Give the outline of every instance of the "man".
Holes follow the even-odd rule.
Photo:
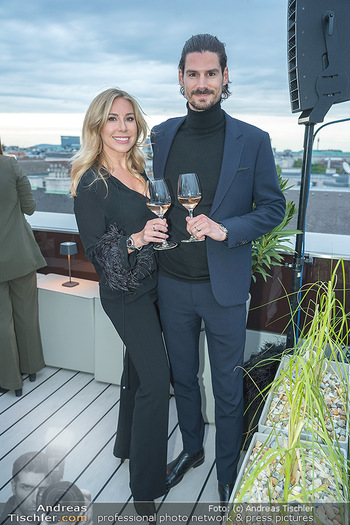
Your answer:
[[[179,482],[190,468],[200,465],[204,460],[203,440],[204,429],[198,380],[198,345],[202,319],[205,323],[215,403],[216,445],[216,464],[220,501],[224,503],[228,501],[236,476],[242,436],[243,403],[242,370],[245,336],[246,303],[251,279],[251,241],[269,231],[283,220],[285,209],[285,200],[279,186],[268,134],[250,125],[232,118],[221,109],[221,101],[229,96],[227,59],[224,46],[216,37],[206,34],[193,36],[185,43],[179,65],[179,81],[182,93],[187,100],[187,116],[166,121],[153,129],[151,138],[154,152],[154,173],[156,178],[165,178],[171,187],[173,206],[167,215],[170,236],[180,244],[177,248],[159,253],[159,304],[163,328],[171,365],[179,421],[183,442],[183,452],[167,467],[167,485],[169,489]],[[176,190],[179,173],[197,172],[201,185],[202,197],[191,220],[187,215],[186,209],[177,201]],[[181,243],[190,233],[203,242]]]
[[[16,459],[13,464],[11,484],[13,495],[6,503],[0,519],[0,523],[10,523],[12,520],[10,515],[23,516],[32,516],[36,513],[37,505],[37,498],[38,490],[48,486],[48,464],[46,454],[35,452],[27,452]]]

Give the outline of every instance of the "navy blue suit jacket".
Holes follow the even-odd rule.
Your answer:
[[[285,211],[285,199],[279,185],[269,135],[260,129],[231,117],[225,112],[226,123],[224,149],[219,181],[209,217],[214,221],[223,224],[229,231],[227,242],[220,242],[207,237],[206,242],[211,285],[216,300],[223,306],[232,306],[244,303],[247,299],[251,281],[251,241],[270,231],[283,220]],[[153,148],[153,169],[155,178],[163,178],[166,164],[170,148],[177,131],[186,117],[171,118],[152,129],[151,139]]]

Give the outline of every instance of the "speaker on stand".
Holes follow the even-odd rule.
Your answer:
[[[294,321],[298,308],[298,295],[302,282],[302,271],[304,263],[303,248],[305,233],[305,222],[308,192],[310,181],[312,150],[315,124],[323,122],[325,116],[333,104],[344,102],[350,99],[350,0],[288,0],[288,71],[291,108],[293,113],[301,112],[298,123],[305,125],[301,181],[297,229],[303,232],[297,235],[296,239],[294,260],[292,265],[291,308],[292,321],[287,334],[287,348],[293,347],[298,336]]]

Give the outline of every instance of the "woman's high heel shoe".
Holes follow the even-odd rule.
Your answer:
[[[147,521],[155,523],[156,509],[155,504],[153,500],[147,501],[135,501],[134,499],[134,506],[136,511],[138,515],[144,517]]]

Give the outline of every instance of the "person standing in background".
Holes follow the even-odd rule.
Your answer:
[[[43,355],[38,316],[38,297],[36,275],[36,270],[46,266],[46,262],[39,249],[30,226],[23,214],[32,215],[35,210],[35,202],[31,190],[30,182],[14,157],[4,156],[0,142],[0,306],[0,391],[3,393],[9,390],[15,390],[17,396],[22,395],[22,374],[29,374],[29,380],[34,381],[37,373],[45,366]]]

